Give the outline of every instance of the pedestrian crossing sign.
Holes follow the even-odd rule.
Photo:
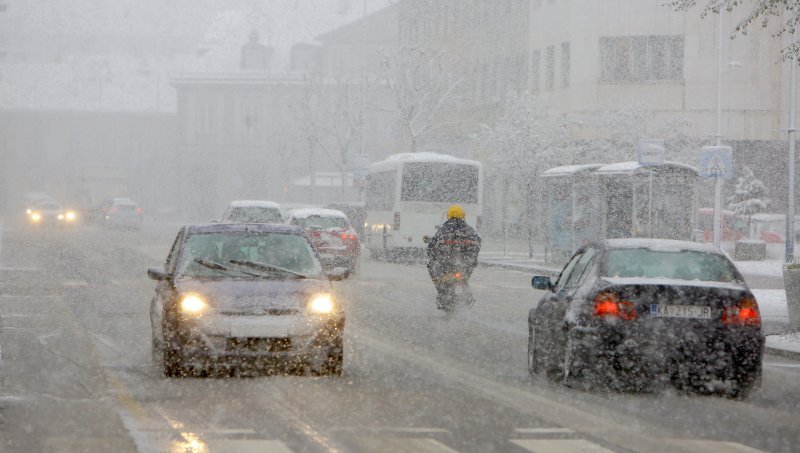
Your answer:
[[[700,172],[702,177],[727,179],[733,176],[732,150],[730,146],[704,146],[701,152],[700,161],[701,167]]]

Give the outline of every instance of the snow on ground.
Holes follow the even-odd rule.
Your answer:
[[[789,332],[784,334],[768,335],[766,338],[766,343],[767,347],[789,351],[800,354],[800,332]]]
[[[782,277],[782,271],[783,261],[775,260],[767,260],[765,261],[735,261],[734,263],[740,272],[745,275],[752,275],[772,277]]]
[[[761,314],[763,320],[770,321],[786,322],[788,319],[788,312],[785,291],[781,289],[751,289],[756,298]]]

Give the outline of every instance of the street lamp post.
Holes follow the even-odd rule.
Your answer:
[[[721,126],[722,104],[722,63],[723,15],[721,9],[717,14],[717,44],[716,48],[717,58],[717,75],[716,98],[716,122],[715,145],[720,147],[722,143]],[[721,221],[722,199],[722,178],[718,175],[715,179],[715,191],[714,214],[713,218],[714,224],[713,234],[714,240],[714,245],[717,249],[721,249]]]
[[[789,263],[794,261],[794,245],[795,239],[794,224],[795,202],[796,172],[796,135],[796,106],[797,62],[796,55],[793,54],[790,60],[790,80],[788,133],[789,157],[789,167],[788,202],[786,220],[785,249],[785,262]],[[796,35],[794,32],[793,37],[793,42]]]

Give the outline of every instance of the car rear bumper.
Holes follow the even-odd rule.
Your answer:
[[[760,371],[765,343],[765,338],[759,328],[718,328],[702,335],[692,332],[649,332],[635,329],[625,332],[600,328],[578,328],[571,331],[574,349],[573,354],[577,362],[591,369],[610,368],[639,375],[673,374],[678,370],[688,370],[695,374],[702,374],[719,379],[731,378],[742,373]]]

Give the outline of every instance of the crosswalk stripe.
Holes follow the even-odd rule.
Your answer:
[[[405,453],[457,453],[457,451],[450,448],[434,439],[428,438],[397,438],[375,437],[360,437],[355,440],[358,445],[357,451],[380,452]]]
[[[518,428],[514,431],[521,434],[569,434],[574,433],[574,430],[566,428]]]
[[[580,439],[512,439],[511,442],[530,452],[567,453],[613,453],[613,451],[586,440]]]
[[[205,441],[208,453],[294,453],[282,441],[274,440],[239,439],[209,439]]]

